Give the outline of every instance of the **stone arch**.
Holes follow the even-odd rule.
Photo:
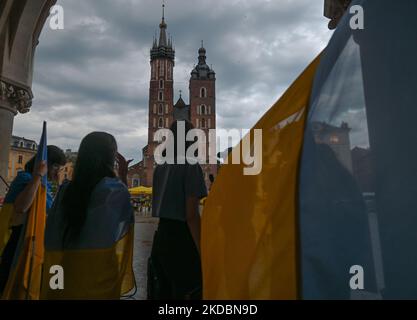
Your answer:
[[[0,175],[4,177],[7,176],[10,141],[12,133],[14,117],[19,113],[25,113],[30,111],[33,97],[32,90],[33,63],[35,52],[42,29],[49,15],[49,11],[52,6],[56,4],[56,0],[2,0],[0,6]],[[5,186],[0,182],[0,197],[4,194]]]

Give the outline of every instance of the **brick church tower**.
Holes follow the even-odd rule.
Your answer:
[[[175,63],[175,52],[173,48],[172,39],[167,38],[167,25],[165,21],[165,6],[163,6],[162,20],[160,26],[159,42],[155,36],[150,53],[150,62],[151,70],[148,113],[148,143],[142,150],[143,160],[129,168],[128,177],[129,187],[144,186],[152,186],[155,163],[154,158],[154,153],[157,143],[153,141],[155,133],[160,129],[170,127],[174,120],[189,120],[196,128],[204,130],[208,139],[210,129],[216,129],[216,103],[215,86],[216,76],[214,71],[206,64],[206,50],[203,45],[199,49],[198,63],[192,71],[189,86],[190,103],[186,104],[180,95],[178,102],[173,106],[173,86],[174,82],[173,71]],[[217,164],[207,164],[202,166],[207,186],[210,186],[209,179],[210,174],[217,176]],[[207,144],[207,158],[209,157],[208,142]]]
[[[155,132],[159,129],[164,128],[169,128],[173,121],[173,70],[175,63],[175,52],[172,43],[172,39],[168,39],[166,31],[167,27],[164,14],[164,5],[163,8],[162,20],[159,26],[160,28],[159,42],[155,37],[152,48],[150,52],[151,77],[150,82],[148,124],[148,144],[143,151],[144,161],[143,166],[146,173],[145,181],[147,185],[152,185],[153,170],[154,164],[154,153],[157,143],[153,141]]]
[[[207,65],[206,60],[206,50],[202,42],[201,47],[198,52],[198,63],[192,71],[189,85],[190,107],[190,119],[195,127],[204,131],[207,138],[207,151],[206,149],[207,158],[209,157],[209,130],[213,130],[216,129],[216,86],[215,88],[216,76],[212,68]],[[207,165],[202,165],[202,168],[205,175],[206,183],[209,187],[209,175],[217,176],[217,165],[214,164],[210,165],[207,160]]]

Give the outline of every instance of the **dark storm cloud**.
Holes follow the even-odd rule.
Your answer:
[[[153,0],[58,0],[65,10],[65,30],[54,31],[45,26],[36,55],[33,91],[36,97],[31,113],[16,118],[15,133],[36,139],[39,134],[41,121],[48,120],[50,141],[63,147],[77,149],[82,136],[93,130],[107,130],[115,135],[123,153],[132,158],[140,159],[140,150],[147,142],[147,118],[149,83],[149,49],[161,18],[161,2]],[[330,36],[326,19],[322,17],[323,1],[297,0],[268,1],[264,0],[168,0],[166,11],[167,30],[173,37],[176,51],[175,90],[176,99],[180,88],[187,99],[189,74],[197,60],[197,52],[202,39],[207,50],[208,63],[212,64],[217,74],[217,123],[220,128],[250,128],[275,101],[315,56],[322,50]]]

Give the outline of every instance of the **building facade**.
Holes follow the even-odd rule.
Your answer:
[[[312,128],[315,141],[318,144],[325,144],[329,146],[333,151],[336,157],[343,166],[351,173],[353,172],[352,161],[351,147],[350,134],[351,129],[347,123],[343,122],[340,127],[334,126],[324,122],[313,122]]]
[[[157,144],[154,140],[155,133],[160,129],[169,128],[175,120],[188,120],[197,128],[203,130],[209,140],[209,130],[216,130],[216,75],[212,68],[206,64],[206,50],[202,44],[198,52],[198,63],[192,71],[189,83],[189,103],[185,102],[181,94],[174,106],[174,78],[175,56],[172,39],[167,37],[167,26],[163,12],[162,20],[159,26],[160,30],[159,39],[155,38],[150,53],[150,60],[151,74],[149,96],[148,125],[148,143],[142,150],[143,160],[129,168],[128,179],[129,187],[144,186],[152,187],[153,172],[156,165],[154,155]],[[207,143],[207,164],[202,165],[207,185],[209,185],[209,175],[217,176],[217,164],[210,165],[208,161],[208,140]]]
[[[10,144],[9,161],[8,166],[7,183],[10,184],[15,178],[20,171],[24,171],[25,166],[36,154],[38,146],[36,142],[32,140],[26,139],[22,137],[12,136]]]

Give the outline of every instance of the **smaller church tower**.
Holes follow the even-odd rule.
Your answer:
[[[201,47],[198,52],[198,63],[191,73],[189,88],[190,104],[190,120],[194,126],[194,127],[205,131],[207,139],[209,138],[209,130],[216,130],[216,75],[212,68],[207,65],[206,58],[206,50],[202,41]],[[208,186],[209,175],[217,176],[217,165],[204,165],[203,169]],[[209,156],[209,152],[207,148],[207,157]]]

